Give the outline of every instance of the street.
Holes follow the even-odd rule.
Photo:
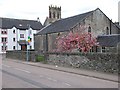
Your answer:
[[[85,76],[74,74],[69,73],[55,70],[45,69],[47,68],[42,68],[34,66],[27,65],[25,64],[19,63],[5,59],[3,59],[2,62],[2,88],[118,88],[118,84],[119,83],[110,81],[94,78]]]

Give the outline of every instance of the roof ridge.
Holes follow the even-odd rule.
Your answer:
[[[64,18],[62,18],[50,24],[51,25],[62,20],[63,20],[75,17],[81,15],[94,12],[96,10],[100,8],[97,8],[97,9],[86,12],[72,16]],[[49,26],[48,24],[47,26]],[[87,16],[88,16],[88,15],[87,14]]]
[[[90,15],[95,11],[97,11],[95,10],[97,9],[86,12],[76,15],[65,18],[63,18],[54,22],[47,26],[41,29],[37,34],[37,35],[41,34],[45,34],[59,32],[67,31],[77,23],[78,23]],[[57,24],[57,29],[55,29],[56,27]],[[69,22],[69,26],[68,24]]]
[[[2,19],[8,19],[13,20],[26,21],[34,21],[39,22],[36,20],[24,19],[14,18],[2,17],[0,17]]]
[[[22,29],[26,29],[26,25],[29,24],[31,25],[32,29],[36,30],[40,30],[43,26],[42,26],[41,22],[40,22],[33,20],[17,19],[9,18],[1,18],[0,19],[2,19],[2,28],[5,28],[3,29],[8,28],[12,28],[14,26],[17,28]],[[22,24],[22,27],[19,26],[19,24]]]
[[[67,17],[68,18],[64,18],[60,19],[61,20],[69,18],[71,18],[81,15],[93,12],[97,9],[86,12],[79,14]],[[58,20],[58,21],[59,21],[60,20]]]

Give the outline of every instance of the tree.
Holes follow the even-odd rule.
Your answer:
[[[59,36],[56,40],[56,42],[55,42],[57,46],[57,50],[55,51],[63,52],[70,51],[70,52],[74,49],[78,49],[83,52],[87,52],[94,46],[98,45],[96,38],[92,36],[93,35],[89,32],[81,32],[83,33],[79,32],[73,32],[70,31],[67,35]],[[81,30],[79,27],[79,31]]]

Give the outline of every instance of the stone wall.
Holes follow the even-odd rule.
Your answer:
[[[117,46],[118,58],[118,63],[119,65],[118,64],[119,72],[118,74],[120,75],[120,41]]]
[[[6,58],[17,59],[18,60],[22,60],[26,61],[27,59],[27,51],[7,51],[6,54]],[[29,51],[28,54],[29,61],[35,61],[36,53],[38,52],[34,51]]]
[[[44,50],[44,45],[42,44],[44,44],[43,40],[44,42],[43,37],[44,39],[45,35],[35,35],[35,45],[34,43],[35,47],[35,51]]]
[[[118,32],[118,28],[116,28],[116,26],[112,23],[110,19],[106,17],[107,16],[98,9],[94,12],[93,13],[93,14],[87,16],[89,17],[84,18],[82,21],[78,22],[73,26],[72,26],[69,28],[71,32],[72,31],[79,30],[78,27],[80,27],[80,25],[82,25],[88,27],[84,30],[87,32],[88,32],[88,28],[90,25],[91,29],[91,33],[95,36],[97,37],[99,35],[106,35],[106,31],[108,27],[108,29],[110,34],[110,28],[111,30],[111,34],[117,34]],[[59,32],[59,31],[57,32],[48,34],[47,47],[48,45],[48,51],[53,51],[51,50],[55,49],[56,45],[55,44],[56,38],[58,37],[58,33],[60,33],[60,36],[67,34],[68,34],[68,31],[65,30],[64,32]],[[46,44],[45,35],[36,35],[35,38],[35,50],[46,50]],[[80,32],[82,31],[78,31]]]
[[[60,66],[76,68],[81,69],[93,70],[96,71],[109,73],[118,74],[118,72],[120,73],[119,69],[120,67],[119,68],[120,58],[120,53],[55,53],[57,52],[53,53],[49,53],[51,52],[44,53],[35,51],[31,51],[30,53],[29,51],[29,61],[37,61],[35,60],[38,55],[44,55],[46,60],[45,62],[48,64],[56,65]],[[6,56],[8,58],[16,59],[18,60],[22,60],[26,61],[26,59],[27,55],[26,57],[27,52],[25,51],[7,51]]]
[[[111,73],[115,73],[117,74],[119,70],[118,69],[118,58],[120,58],[117,53],[85,53],[87,54],[83,53],[49,53],[48,63],[50,64],[54,64],[55,65],[69,67],[80,68],[85,69],[98,71],[103,72]]]

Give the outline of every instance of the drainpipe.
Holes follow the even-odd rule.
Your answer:
[[[44,57],[45,55],[45,59],[46,61],[48,57],[47,53],[48,49],[48,34],[46,34],[45,37],[45,50]]]
[[[47,52],[48,50],[48,34],[46,34],[46,39],[45,37],[46,42],[45,46],[46,44],[46,47],[45,51]]]
[[[111,28],[112,18],[110,21],[110,35],[112,32],[111,33],[112,26]]]

